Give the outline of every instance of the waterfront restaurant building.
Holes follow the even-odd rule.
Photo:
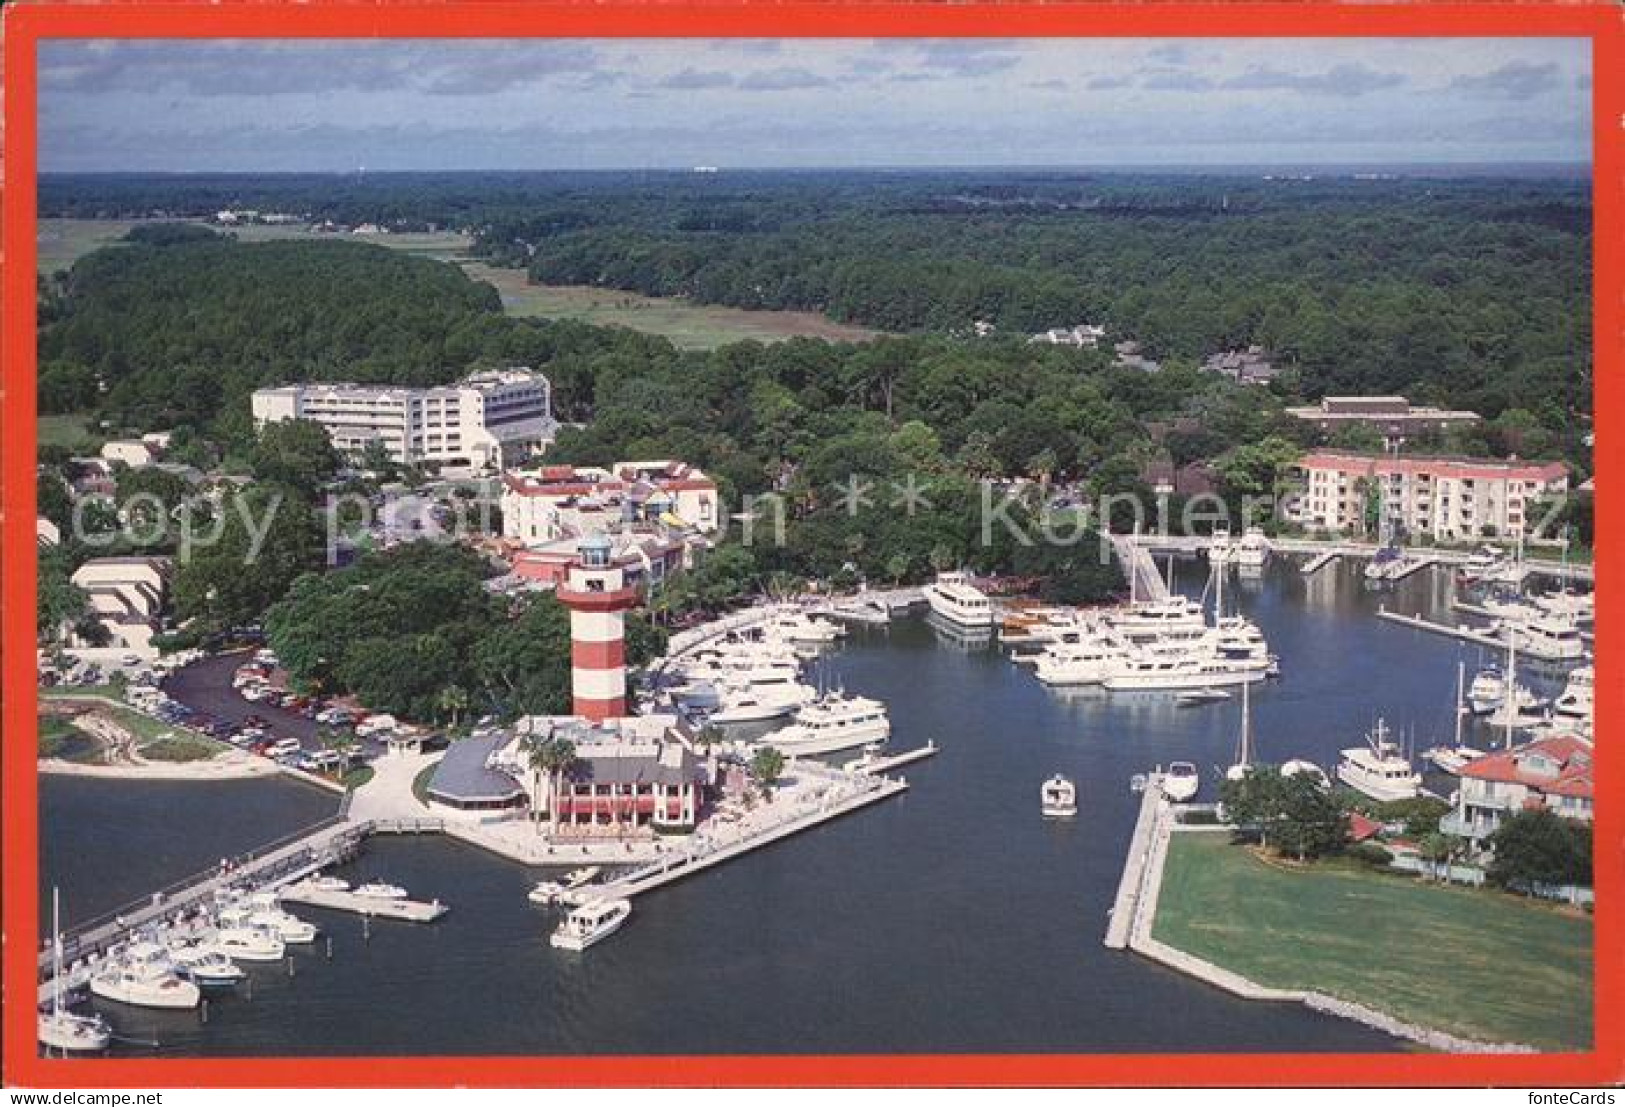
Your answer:
[[[1533,501],[1568,490],[1568,470],[1562,462],[1537,463],[1483,459],[1403,457],[1320,450],[1302,457],[1297,463],[1305,490],[1288,509],[1288,516],[1306,528],[1342,533],[1359,530],[1364,522],[1368,495],[1377,494],[1390,533],[1445,542],[1461,542],[1484,538],[1523,538],[1538,520],[1528,517]]]
[[[393,461],[404,464],[432,462],[476,468],[498,468],[519,462],[554,439],[558,425],[551,412],[550,383],[545,376],[524,367],[475,373],[451,385],[423,388],[337,383],[308,383],[261,389],[252,394],[252,410],[256,427],[282,420],[305,419],[326,427],[336,450],[357,455],[371,442],[379,442]]]

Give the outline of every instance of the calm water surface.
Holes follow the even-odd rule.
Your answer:
[[[1131,775],[1176,758],[1210,769],[1233,759],[1238,705],[1180,709],[1165,695],[1054,694],[992,649],[962,646],[917,619],[855,635],[820,665],[825,678],[889,703],[898,751],[934,739],[944,752],[907,770],[909,793],[640,899],[625,931],[583,956],[554,952],[545,941],[554,918],[524,899],[534,873],[443,838],[376,839],[343,876],[386,878],[453,907],[436,926],[378,923],[302,908],[333,936],[332,960],[319,945],[284,966],[252,967],[254,986],[216,1001],[206,1026],[195,1016],[103,1007],[124,1036],[158,1043],[121,1049],[166,1054],[411,1053],[1394,1050],[1393,1039],[1298,1007],[1249,1004],[1100,944],[1138,802],[1127,786]],[[1449,578],[1429,569],[1384,594],[1367,593],[1354,567],[1333,567],[1308,580],[1285,564],[1230,594],[1264,628],[1286,672],[1252,697],[1260,758],[1308,757],[1329,768],[1380,713],[1423,745],[1449,737],[1457,658],[1478,662],[1479,649],[1374,619],[1377,604],[1445,617]],[[116,786],[58,777],[45,782],[46,869],[81,918],[327,813],[321,798],[283,784]],[[1058,770],[1080,783],[1080,817],[1062,825],[1038,817],[1037,785]],[[1188,563],[1180,572],[1199,590],[1201,569]]]

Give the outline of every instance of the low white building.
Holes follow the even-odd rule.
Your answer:
[[[1032,336],[1028,343],[1057,345],[1085,349],[1095,349],[1106,334],[1105,326],[1081,324],[1071,327],[1053,328]]]
[[[289,419],[306,419],[326,427],[336,449],[354,455],[378,441],[396,463],[434,462],[492,469],[520,461],[553,440],[558,425],[551,412],[550,383],[546,377],[527,368],[479,372],[450,385],[426,388],[340,383],[299,384],[256,390],[251,401],[256,426]]]
[[[157,460],[160,450],[143,439],[110,440],[101,447],[100,457],[110,463],[120,463],[136,469],[150,466]]]
[[[170,567],[168,558],[123,556],[89,559],[72,574],[71,582],[87,594],[92,615],[108,634],[107,646],[150,655],[156,653],[151,640],[161,631],[162,616],[167,596]],[[84,641],[72,645],[88,645]]]
[[[527,545],[538,545],[562,538],[609,529],[617,522],[657,525],[710,534],[721,526],[717,484],[705,473],[680,461],[619,461],[609,468],[552,466],[529,471],[504,474],[501,507],[505,537]]]

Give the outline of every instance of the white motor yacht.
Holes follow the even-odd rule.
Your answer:
[[[724,684],[717,689],[717,708],[708,718],[709,723],[730,724],[764,721],[787,716],[816,698],[815,690],[797,681],[774,681],[751,684]]]
[[[1106,616],[1109,626],[1132,639],[1148,635],[1162,636],[1174,631],[1203,632],[1207,629],[1205,612],[1201,603],[1183,596],[1176,596],[1163,601],[1147,601],[1134,604]]]
[[[311,877],[304,882],[310,888],[321,891],[340,892],[349,891],[351,886],[348,882],[338,877],[324,874]]]
[[[572,910],[562,921],[550,938],[552,947],[575,951],[582,951],[610,936],[626,922],[631,912],[631,902],[625,899],[591,901]]]
[[[1280,766],[1280,775],[1285,778],[1305,775],[1317,781],[1322,788],[1327,788],[1331,785],[1325,771],[1316,764],[1305,759],[1289,759]]]
[[[1200,778],[1196,765],[1187,761],[1176,761],[1170,763],[1161,780],[1161,788],[1164,795],[1175,802],[1187,802],[1197,794],[1200,786]]]
[[[1216,526],[1212,530],[1207,551],[1210,566],[1224,566],[1234,563],[1238,554],[1237,544],[1232,541],[1231,533],[1228,527]]]
[[[199,941],[171,947],[170,952],[179,973],[201,987],[230,987],[244,979],[246,972],[226,955],[208,941]]]
[[[1129,650],[1127,644],[1104,636],[1090,635],[1075,643],[1059,644],[1050,647],[1036,657],[1034,668],[1035,676],[1046,685],[1072,685],[1093,684],[1101,682],[1121,665]]]
[[[569,890],[564,884],[554,881],[541,881],[533,888],[527,897],[531,902],[543,905],[552,905],[560,901],[564,894]]]
[[[360,897],[386,899],[403,899],[407,897],[407,892],[403,887],[380,881],[369,881],[354,888],[353,894]]]
[[[969,575],[961,572],[946,572],[938,575],[935,581],[921,589],[932,611],[942,618],[961,626],[991,628],[994,623],[993,605],[987,596],[971,584]]]
[[[37,1039],[46,1049],[61,1052],[98,1052],[107,1048],[112,1038],[112,1027],[99,1014],[83,1015],[74,1013],[66,1006],[63,985],[62,947],[59,920],[59,902],[57,890],[53,887],[52,943],[52,986],[50,1004],[38,1011]]]
[[[281,960],[285,956],[286,950],[284,941],[270,928],[246,923],[228,924],[218,926],[209,939],[209,943],[213,949],[234,960],[266,962]]]
[[[1103,679],[1102,684],[1108,690],[1119,691],[1204,689],[1249,684],[1264,680],[1268,663],[1228,660],[1220,658],[1187,655],[1168,657],[1141,655],[1127,659],[1115,671]]]
[[[91,993],[104,999],[134,1006],[168,1009],[191,1009],[197,1006],[201,996],[198,985],[179,976],[174,963],[162,947],[150,942],[137,942],[113,959],[92,976],[90,986]]]
[[[1480,671],[1473,679],[1467,693],[1467,704],[1475,714],[1483,715],[1499,711],[1507,697],[1507,679],[1498,667],[1490,667]],[[1519,683],[1514,686],[1513,701],[1518,712],[1534,712],[1540,705],[1539,699],[1528,687]]]
[[[315,941],[320,932],[315,925],[282,909],[270,893],[255,893],[243,900],[221,909],[218,916],[221,926],[266,928],[286,944],[308,944]]]
[[[1044,817],[1053,818],[1072,818],[1077,814],[1076,788],[1072,781],[1058,774],[1044,782],[1040,789],[1041,811]]]
[[[1422,779],[1398,745],[1391,740],[1384,721],[1379,717],[1375,726],[1366,736],[1366,745],[1344,749],[1336,773],[1339,780],[1370,798],[1383,802],[1415,798],[1421,787]]]
[[[1515,637],[1519,652],[1542,660],[1565,661],[1579,660],[1585,656],[1585,648],[1579,627],[1574,621],[1543,615],[1526,621],[1503,623],[1504,630]]]
[[[598,876],[602,870],[600,866],[589,865],[573,870],[566,875],[563,882],[564,886],[567,890],[573,890],[588,884]]]
[[[1451,775],[1459,775],[1463,769],[1473,761],[1485,755],[1484,751],[1465,746],[1450,746],[1438,745],[1423,751],[1422,758],[1436,766],[1440,770]]]
[[[885,705],[879,701],[859,696],[847,697],[837,693],[830,693],[798,710],[791,724],[773,732],[761,741],[785,754],[796,756],[830,753],[884,742],[889,738],[890,726]]]
[[[1235,546],[1234,559],[1237,565],[1242,568],[1261,568],[1267,561],[1270,551],[1270,545],[1261,528],[1249,527]]]
[[[776,617],[767,624],[768,631],[792,643],[825,643],[834,641],[846,634],[845,627],[831,620],[810,615],[800,612],[787,612]]]
[[[1551,616],[1586,624],[1594,623],[1595,605],[1595,598],[1593,593],[1578,593],[1565,590],[1558,592],[1533,596],[1532,601],[1537,609]]]
[[[1587,665],[1575,669],[1570,672],[1564,689],[1554,702],[1553,709],[1557,714],[1570,718],[1590,720],[1594,717],[1594,667]]]

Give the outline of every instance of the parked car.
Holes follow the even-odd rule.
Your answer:
[[[279,739],[272,743],[269,748],[270,755],[277,758],[289,757],[302,753],[302,747],[299,741],[294,738],[289,737]]]

